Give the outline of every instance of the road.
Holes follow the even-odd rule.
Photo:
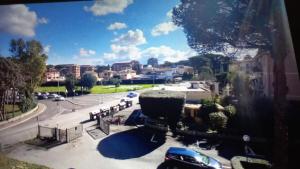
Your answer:
[[[5,129],[0,132],[0,141],[2,148],[10,147],[9,146],[32,138],[36,136],[38,132],[37,127],[38,123],[42,123],[43,121],[48,120],[58,115],[63,114],[73,113],[72,108],[76,111],[88,108],[97,105],[100,103],[104,104],[115,100],[119,100],[124,97],[125,97],[127,93],[113,93],[111,94],[94,94],[79,96],[73,98],[69,98],[65,101],[61,101],[57,102],[52,100],[43,100],[39,101],[47,106],[46,110],[36,118],[32,118],[25,122],[10,128]]]

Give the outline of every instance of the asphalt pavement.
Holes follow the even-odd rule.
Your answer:
[[[37,127],[39,123],[43,123],[44,121],[49,120],[61,114],[67,114],[74,113],[73,109],[77,111],[84,109],[116,100],[116,101],[126,96],[127,93],[113,93],[109,94],[94,94],[72,97],[66,98],[66,101],[53,101],[52,99],[44,100],[40,100],[39,102],[47,106],[46,110],[36,117],[35,117],[17,125],[0,131],[0,148],[4,149],[14,144],[36,137],[38,133]]]

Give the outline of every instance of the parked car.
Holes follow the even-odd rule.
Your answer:
[[[56,96],[54,100],[57,101],[65,101],[65,98],[62,96],[57,96],[57,98]]]
[[[38,96],[38,99],[41,100],[48,99],[48,96],[46,94],[42,94]]]
[[[170,147],[167,151],[165,157],[165,162],[169,164],[168,165],[172,166],[176,166],[186,168],[190,167],[195,168],[215,169],[222,169],[222,165],[220,162],[213,158],[203,154],[197,151],[191,149],[175,147]]]
[[[56,94],[50,94],[49,93],[48,98],[55,98],[59,96]]]
[[[127,97],[132,98],[137,97],[139,95],[137,93],[133,92],[129,92],[127,95]]]

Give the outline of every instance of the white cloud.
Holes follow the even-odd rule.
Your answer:
[[[84,10],[88,12],[92,12],[95,16],[101,16],[106,15],[110,13],[122,13],[125,8],[129,5],[133,3],[133,0],[98,0],[90,7],[84,6]]]
[[[176,50],[168,46],[162,45],[163,46],[145,48],[147,49],[141,51],[138,47],[134,46],[121,46],[113,44],[111,46],[111,53],[104,53],[103,56],[104,60],[111,61],[122,61],[133,60],[137,59],[154,57],[159,59],[160,62],[170,61],[171,62],[176,62],[181,60],[185,60],[197,54],[196,52],[190,49],[186,51]]]
[[[39,18],[38,21],[39,24],[48,24],[49,20],[47,18],[43,17],[41,18]]]
[[[124,23],[118,22],[116,22],[112,24],[107,27],[108,30],[118,30],[122,29],[127,28],[127,25]]]
[[[46,45],[46,47],[45,45],[43,49],[45,54],[49,54],[51,46],[52,45]]]
[[[104,53],[103,57],[107,60],[135,60],[140,58],[141,57],[141,53],[139,48],[133,45],[126,46],[122,46],[113,44],[111,46],[111,53]]]
[[[146,42],[146,40],[142,31],[138,29],[134,30],[136,31],[130,30],[125,34],[123,34],[111,41],[114,43],[119,45],[126,46],[132,45],[135,46],[143,44],[147,43]]]
[[[37,24],[37,20],[38,20],[37,14],[33,11],[29,11],[29,8],[22,4],[17,4],[19,5],[6,5],[0,6],[0,32],[4,32],[16,35],[31,37],[35,35],[35,31],[34,29]]]
[[[169,10],[166,14],[167,17],[171,19],[173,15],[172,10],[173,9]]]
[[[155,36],[165,35],[170,34],[168,33],[176,30],[179,28],[172,22],[164,22],[162,23],[161,23],[157,25],[152,29],[151,33],[154,37]]]
[[[84,48],[80,48],[79,52],[79,56],[89,56],[94,55],[97,53],[93,50],[85,50]]]
[[[176,50],[168,46],[162,45],[163,46],[156,47],[152,47],[148,48],[143,51],[142,52],[142,57],[148,57],[146,58],[153,57],[158,58],[160,62],[168,61],[172,62],[176,62],[181,60],[185,60],[189,58],[190,57],[197,55],[195,54],[197,53],[192,50],[183,51],[179,50]]]

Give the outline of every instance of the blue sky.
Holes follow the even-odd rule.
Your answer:
[[[48,55],[48,64],[60,64],[69,63],[98,65],[99,64],[109,64],[121,61],[126,61],[134,59],[138,60],[142,63],[146,63],[147,59],[151,57],[157,57],[161,63],[165,61],[170,61],[175,62],[192,56],[196,53],[188,47],[185,35],[182,28],[177,27],[172,23],[170,13],[167,13],[180,1],[172,0],[103,0],[101,1],[52,3],[0,6],[0,54],[8,56],[9,41],[13,38],[35,39],[41,42],[45,46],[45,51]]]

